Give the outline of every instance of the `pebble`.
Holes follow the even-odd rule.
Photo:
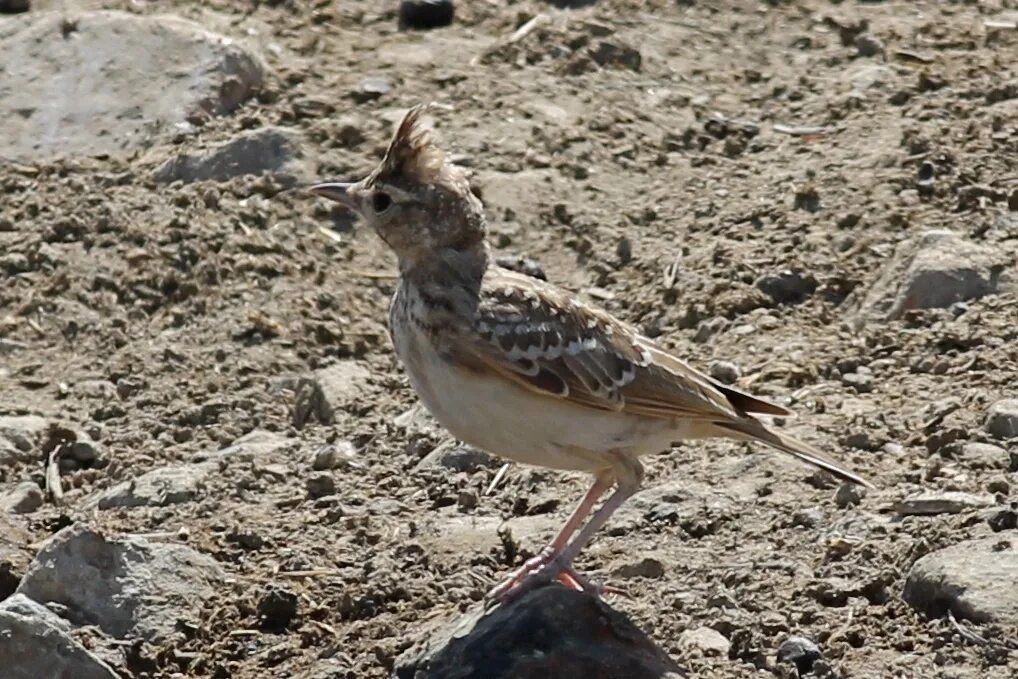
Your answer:
[[[709,627],[700,627],[681,632],[678,643],[680,647],[689,650],[695,649],[706,655],[713,655],[727,658],[732,643],[726,637],[719,632]]]
[[[355,447],[351,441],[342,440],[336,443],[324,445],[315,451],[312,462],[312,469],[316,471],[330,470],[350,466],[355,466],[357,457]]]
[[[331,472],[324,471],[314,473],[308,477],[305,483],[308,494],[312,499],[333,495],[336,491],[336,482]]]
[[[1008,452],[1003,448],[993,444],[977,442],[966,442],[958,446],[946,446],[952,456],[967,467],[978,469],[1006,468],[1008,464]]]
[[[44,504],[45,498],[38,484],[30,481],[23,481],[0,495],[0,512],[8,512],[18,514],[26,514],[34,512]]]
[[[760,291],[767,295],[777,304],[792,304],[802,302],[815,292],[818,286],[816,279],[809,275],[804,275],[800,272],[792,270],[785,270],[764,275],[756,280],[755,285]]]
[[[1018,438],[1018,399],[1004,399],[996,402],[990,407],[985,424],[986,431],[993,436],[1000,439]]]
[[[257,610],[263,628],[272,631],[280,632],[286,629],[297,614],[299,601],[296,594],[286,589],[272,587],[263,594],[257,605]]]
[[[885,48],[882,42],[872,34],[864,32],[856,36],[854,40],[854,45],[857,51],[858,56],[863,57],[870,57],[879,55],[884,53]]]
[[[455,7],[453,0],[401,0],[399,7],[399,13],[398,24],[401,29],[425,30],[443,27],[450,25],[454,19]]]
[[[379,77],[369,77],[360,81],[358,88],[353,94],[353,98],[359,103],[365,103],[379,98],[388,93],[392,90],[392,84],[387,79]]]
[[[777,658],[779,662],[793,663],[800,677],[812,673],[815,663],[823,657],[822,652],[815,642],[805,637],[790,637],[780,644],[777,651]]]
[[[834,502],[840,508],[845,508],[860,504],[866,493],[865,487],[846,482],[841,484],[835,494]]]
[[[708,368],[708,373],[710,377],[724,384],[734,384],[741,376],[741,370],[737,364],[727,361],[713,361]]]
[[[873,377],[869,374],[851,372],[841,375],[841,382],[852,389],[857,393],[867,393],[873,391]]]
[[[650,557],[644,557],[638,561],[624,564],[616,568],[612,571],[613,575],[622,578],[631,578],[638,577],[651,579],[655,579],[663,577],[665,573],[665,567],[661,560]]]
[[[926,491],[909,497],[893,504],[890,509],[901,516],[949,514],[954,514],[986,508],[994,505],[995,501],[992,495],[978,495],[956,491]]]
[[[453,441],[447,441],[436,448],[417,463],[416,469],[443,468],[458,472],[472,473],[483,468],[494,468],[500,464],[498,460],[484,451]]]

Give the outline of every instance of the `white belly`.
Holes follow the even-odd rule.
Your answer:
[[[639,456],[664,450],[674,441],[685,438],[682,424],[673,420],[640,417],[590,409],[550,396],[543,396],[500,378],[488,377],[453,367],[441,357],[425,337],[408,333],[395,339],[396,349],[421,400],[434,417],[457,438],[480,449],[524,463],[553,468],[594,472],[610,466],[607,454],[611,451]]]

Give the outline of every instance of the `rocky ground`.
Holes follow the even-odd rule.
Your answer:
[[[1011,0],[970,3],[880,2],[680,2],[491,0],[459,3],[453,26],[427,31],[399,31],[396,2],[52,2],[0,17],[0,111],[7,133],[0,138],[0,625],[0,662],[27,677],[66,671],[77,677],[383,677],[412,668],[418,642],[474,609],[488,586],[540,547],[584,490],[585,477],[511,465],[459,446],[420,412],[390,348],[384,324],[394,258],[352,218],[301,190],[312,178],[355,178],[372,168],[404,109],[426,99],[450,105],[435,116],[439,138],[471,172],[485,203],[498,256],[532,258],[552,281],[581,291],[714,375],[790,405],[802,414],[785,428],[841,456],[879,485],[867,494],[835,483],[767,450],[728,442],[687,443],[648,461],[647,483],[582,557],[579,567],[631,592],[608,603],[696,677],[1011,677],[1018,674],[1018,511],[1014,487],[1018,448],[1018,6]]]

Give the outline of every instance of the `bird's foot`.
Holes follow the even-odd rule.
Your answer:
[[[507,605],[524,594],[538,587],[556,580],[569,588],[599,596],[605,594],[617,594],[629,596],[625,590],[595,582],[580,573],[568,562],[548,549],[524,563],[522,567],[488,593],[487,600]]]

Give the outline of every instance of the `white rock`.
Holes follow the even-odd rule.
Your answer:
[[[690,650],[695,649],[706,655],[715,655],[727,657],[732,643],[723,635],[710,627],[700,627],[684,631],[679,638],[679,646]]]
[[[1018,571],[1018,537],[997,535],[992,537],[966,541],[924,556],[914,563],[905,582],[903,597],[910,605],[932,617],[944,616],[949,609],[956,617],[979,622],[990,622],[1018,626],[1018,590],[1015,586],[1015,575]]]
[[[33,12],[0,21],[0,42],[8,56],[0,73],[0,115],[6,125],[0,141],[0,158],[31,161],[69,155],[118,153],[128,149],[145,147],[192,116],[211,116],[230,112],[262,85],[265,69],[259,58],[230,39],[205,30],[199,24],[173,16],[147,16],[115,11],[71,11],[65,12]]]
[[[173,638],[180,617],[199,616],[205,603],[225,581],[225,575],[215,560],[184,545],[157,543],[138,538],[108,538],[81,525],[73,525],[57,533],[42,547],[16,591],[40,602],[55,602],[66,606],[67,616],[73,623],[82,625],[95,624],[115,639],[140,638],[157,643]]]

